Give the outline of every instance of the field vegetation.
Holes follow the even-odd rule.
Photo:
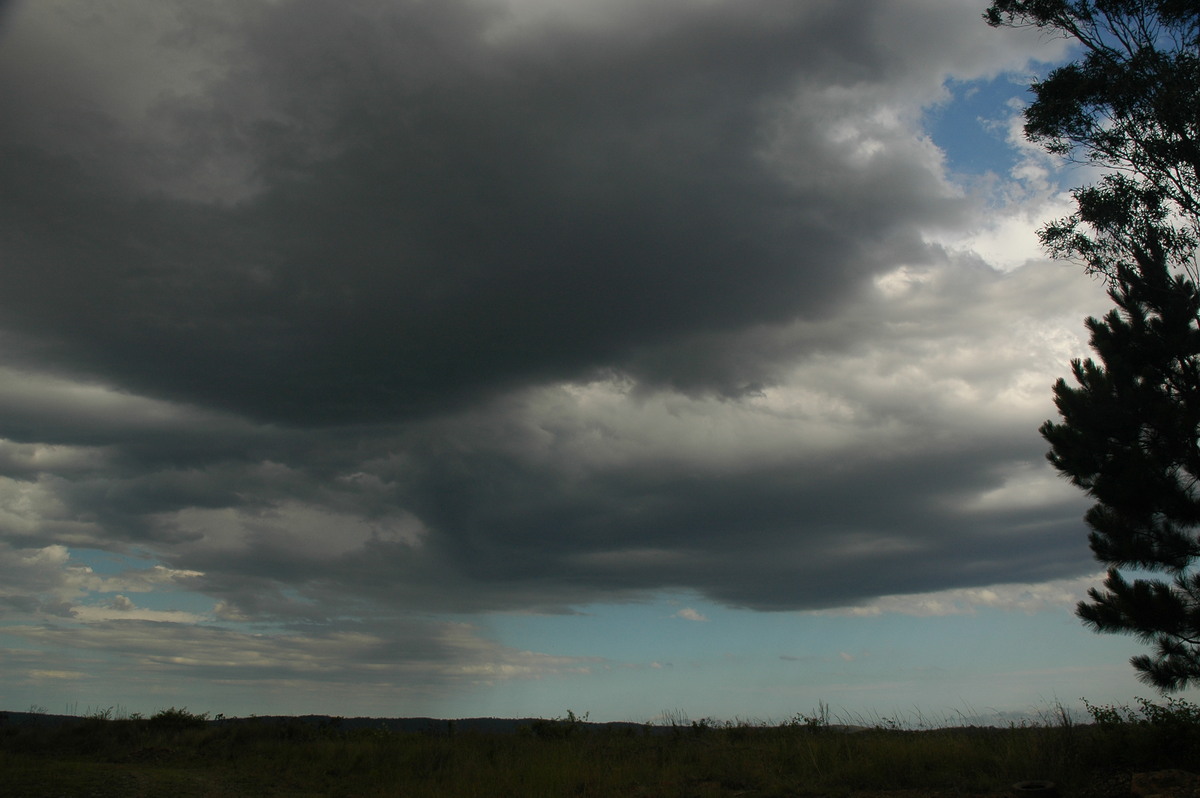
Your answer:
[[[30,722],[27,715],[0,721],[0,782],[5,796],[396,796],[437,798],[511,796],[735,796],[981,795],[1006,793],[1015,782],[1053,780],[1065,798],[1110,798],[1127,793],[1128,775],[1138,771],[1193,766],[1200,758],[1200,707],[1174,698],[1161,705],[1146,701],[1134,708],[1089,705],[1090,723],[1077,723],[1060,707],[1038,722],[995,727],[910,728],[886,718],[865,729],[831,722],[826,708],[781,724],[676,720],[663,725],[602,726],[576,716],[531,722],[510,733],[463,732],[450,723],[419,733],[368,727],[349,728],[337,719],[215,719],[174,707],[149,717],[118,717],[109,709],[59,724]]]

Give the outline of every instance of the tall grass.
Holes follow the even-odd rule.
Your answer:
[[[1045,721],[998,728],[971,727],[907,729],[887,720],[854,732],[831,722],[826,708],[782,724],[674,720],[670,726],[606,728],[589,725],[578,717],[534,722],[515,734],[389,732],[381,729],[348,729],[293,720],[210,720],[183,710],[167,710],[149,718],[115,718],[100,714],[57,727],[0,722],[0,782],[12,796],[90,795],[263,796],[524,796],[847,796],[860,791],[917,790],[948,793],[999,792],[1020,780],[1054,780],[1066,796],[1089,794],[1098,775],[1194,765],[1200,758],[1200,708],[1174,699],[1163,705],[1140,701],[1139,707],[1088,706],[1093,722],[1081,725],[1063,711]]]

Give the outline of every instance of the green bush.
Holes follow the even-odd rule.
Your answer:
[[[189,713],[186,708],[172,708],[161,710],[149,719],[149,724],[153,729],[170,730],[194,729],[204,727],[208,720],[208,713]]]
[[[1177,762],[1200,759],[1200,707],[1183,699],[1167,698],[1165,704],[1158,704],[1143,698],[1137,698],[1138,709],[1122,705],[1094,705],[1083,701],[1094,722],[1093,734],[1097,757],[1121,766],[1165,767]]]

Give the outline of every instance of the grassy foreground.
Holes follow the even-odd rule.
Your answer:
[[[1021,780],[1053,780],[1066,797],[1109,798],[1118,794],[1124,774],[1171,767],[1195,768],[1200,759],[1200,707],[1177,700],[1161,705],[1143,701],[1139,709],[1089,706],[1094,723],[1076,725],[1065,712],[1044,723],[998,728],[899,729],[890,724],[851,733],[829,726],[825,717],[802,717],[778,726],[701,721],[662,727],[593,728],[569,712],[566,719],[534,722],[511,734],[453,733],[451,726],[437,733],[403,733],[371,728],[343,730],[339,724],[247,719],[210,721],[203,716],[172,708],[150,718],[112,719],[107,713],[57,726],[0,721],[0,781],[5,796],[395,796],[440,798],[510,796],[834,796],[904,790],[946,796],[1003,792]]]

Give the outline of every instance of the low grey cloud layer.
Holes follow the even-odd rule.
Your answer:
[[[1080,348],[1077,327],[1100,293],[1068,272],[1035,262],[1006,273],[954,241],[985,221],[987,207],[949,182],[939,149],[920,131],[920,112],[943,97],[943,83],[1024,66],[1035,41],[988,30],[974,4],[955,0],[743,1],[560,4],[397,0],[105,3],[60,0],[12,5],[0,23],[0,567],[8,577],[0,608],[12,620],[78,613],[87,590],[62,557],[67,548],[140,553],[216,604],[213,626],[187,645],[220,652],[242,622],[292,625],[321,668],[324,646],[369,663],[398,640],[430,642],[422,673],[437,659],[514,669],[582,666],[509,651],[462,630],[405,619],[405,612],[551,611],[687,588],[729,605],[767,610],[840,608],[891,595],[1077,577],[1091,567],[1079,530],[1080,500],[1041,468],[1036,424],[1049,413],[1049,381]],[[82,646],[158,635],[110,616],[140,605],[133,595],[109,606]],[[323,624],[368,624],[350,648]],[[49,645],[61,631],[31,625],[18,634]]]

